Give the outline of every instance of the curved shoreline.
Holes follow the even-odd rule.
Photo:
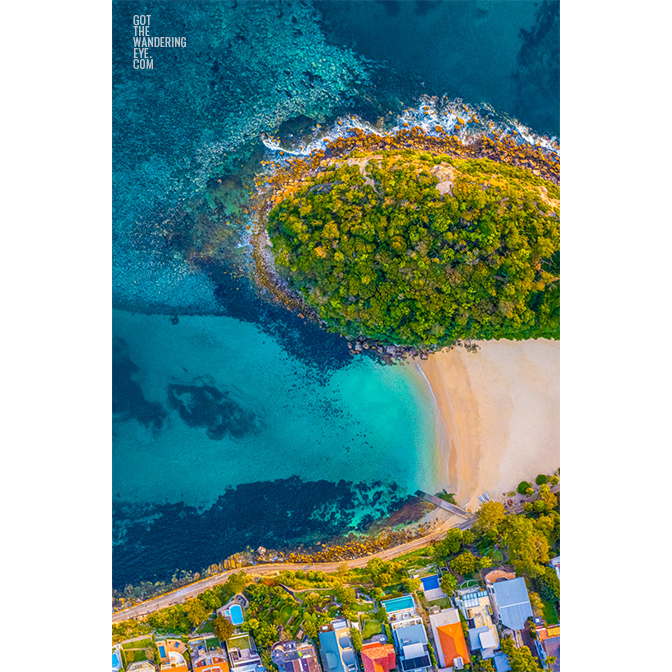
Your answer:
[[[474,353],[458,348],[431,354],[427,359],[417,363],[421,373],[429,384],[436,400],[438,444],[437,449],[441,464],[441,481],[445,488],[454,491],[458,505],[475,511],[480,504],[478,496],[486,491],[492,500],[504,500],[507,491],[512,491],[520,481],[534,479],[539,473],[552,474],[559,466],[559,364],[560,342],[542,339],[523,341],[496,341],[480,342],[478,351]]]

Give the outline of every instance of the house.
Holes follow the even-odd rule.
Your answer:
[[[460,669],[466,664],[471,663],[463,631],[458,608],[452,608],[443,610],[436,614],[429,615],[430,625],[436,646],[437,661],[439,668]]]
[[[422,586],[425,599],[429,602],[445,598],[448,596],[441,590],[439,577],[436,575],[430,575],[432,576],[422,577],[421,580]]]
[[[319,637],[321,652],[322,667],[325,672],[359,672],[359,667],[350,636],[347,620],[338,620],[319,627]]]
[[[321,667],[318,660],[316,651],[314,646],[308,642],[301,643],[291,640],[292,641],[276,642],[271,649],[271,658],[273,662],[278,668],[279,672],[321,672]]]
[[[188,672],[188,667],[187,662],[183,654],[185,653],[187,647],[184,643],[178,640],[170,639],[156,641],[156,644],[160,659],[159,661],[161,672]]]
[[[494,649],[498,647],[498,639],[489,627],[483,626],[476,628],[472,628],[468,629],[469,645],[471,651],[479,651],[482,657],[486,659],[494,657]]]
[[[454,600],[455,604],[469,624],[470,628],[468,632],[470,651],[480,651],[483,656],[487,658],[492,657],[493,650],[499,646],[499,636],[495,625],[492,620],[492,608],[489,597],[488,592],[476,587],[457,591]],[[486,631],[490,631],[490,635],[485,635]]]
[[[537,629],[537,639],[535,643],[541,665],[555,672],[559,672],[560,668],[560,625],[555,625]],[[556,658],[555,662],[549,667],[547,663],[547,659],[552,656]]]
[[[416,606],[412,595],[408,594],[400,597],[381,602],[387,611],[397,654],[398,668],[404,672],[420,671],[431,667],[431,663],[428,648],[428,642],[422,619],[417,615]]]
[[[250,634],[244,634],[235,636],[226,641],[226,646],[230,668],[236,672],[265,672],[265,668],[262,664],[260,656],[257,651],[254,641]]]
[[[432,667],[431,663],[428,648],[426,633],[422,622],[416,624],[406,625],[393,629],[393,637],[395,641],[398,657],[399,668],[404,672],[420,672]]]
[[[368,644],[363,645],[361,651],[362,660],[364,668],[364,672],[389,672],[396,667],[396,658],[394,648],[391,644],[387,644],[378,642],[373,642]]]
[[[522,630],[525,625],[525,621],[533,615],[524,578],[519,577],[514,579],[500,580],[492,584],[487,584],[488,591],[495,616],[502,626],[515,631]]]
[[[207,646],[205,639],[197,639],[189,642],[189,646],[191,650],[191,661],[194,672],[229,672],[229,665],[227,661],[226,656],[222,649],[216,646],[210,647]]]

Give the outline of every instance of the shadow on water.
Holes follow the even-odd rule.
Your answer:
[[[255,324],[266,333],[273,337],[288,353],[312,368],[314,374],[326,379],[335,371],[348,365],[352,361],[346,341],[340,334],[329,332],[320,326],[303,318],[281,306],[260,298],[257,294],[247,278],[233,272],[223,264],[210,264],[206,270],[216,286],[215,296],[224,313],[231,317]]]
[[[254,412],[244,409],[232,398],[227,390],[223,391],[213,385],[200,384],[194,385],[177,384],[171,383],[168,387],[168,406],[177,411],[181,419],[191,428],[198,428],[205,427],[207,436],[213,440],[220,440],[229,435],[235,438],[241,438],[258,430],[259,420]]]
[[[139,371],[139,367],[132,361],[128,353],[127,345],[123,339],[116,337],[113,342],[113,388],[112,393],[113,413],[121,419],[135,419],[147,427],[151,427],[155,434],[162,428],[168,412],[159,402],[151,402],[146,399],[140,385],[132,377]]]
[[[302,544],[312,544],[342,535],[354,529],[363,530],[372,522],[403,507],[412,498],[398,491],[396,484],[356,484],[346,481],[304,481],[297,476],[286,479],[245,484],[226,490],[210,508],[202,512],[183,503],[156,505],[129,504],[116,499],[113,506],[115,545],[113,549],[113,587],[118,589],[141,580],[169,580],[176,569],[202,569],[248,547],[262,546],[282,550]],[[369,510],[358,523],[355,518],[363,508]]]

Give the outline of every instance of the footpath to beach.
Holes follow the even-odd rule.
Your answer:
[[[427,360],[417,362],[432,390],[437,404],[437,422],[442,485],[455,495],[457,503],[464,508],[474,510],[479,506],[478,496],[486,491],[492,499],[504,500],[503,493],[512,489],[522,480],[532,480],[539,474],[552,474],[559,468],[560,439],[559,410],[560,342],[543,339],[522,341],[495,341],[479,342],[479,351],[469,352],[460,347],[430,355]]]

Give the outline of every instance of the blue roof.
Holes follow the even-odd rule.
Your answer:
[[[328,672],[344,672],[344,667],[342,662],[336,634],[333,630],[325,632],[319,632],[319,638],[321,649],[321,656],[324,668]]]
[[[532,616],[532,609],[529,600],[528,594],[523,576],[517,578],[498,582],[493,585],[494,594],[498,609],[501,623],[505,626],[513,630],[520,630],[524,628],[525,621]]]
[[[482,627],[474,628],[470,628],[468,631],[469,638],[470,650],[475,651],[481,649],[481,646],[479,637],[481,633],[489,632],[489,628],[486,626]]]
[[[393,630],[394,635],[401,649],[408,644],[419,643],[427,644],[427,639],[423,625],[417,624],[398,628]]]
[[[497,672],[508,672],[512,670],[507,657],[506,654],[501,651],[495,653],[493,661],[495,668]]]
[[[345,672],[346,668],[351,669],[358,670],[359,668],[352,646],[352,642],[347,629],[343,628],[339,629],[319,632],[319,637],[323,667],[326,672]]]

